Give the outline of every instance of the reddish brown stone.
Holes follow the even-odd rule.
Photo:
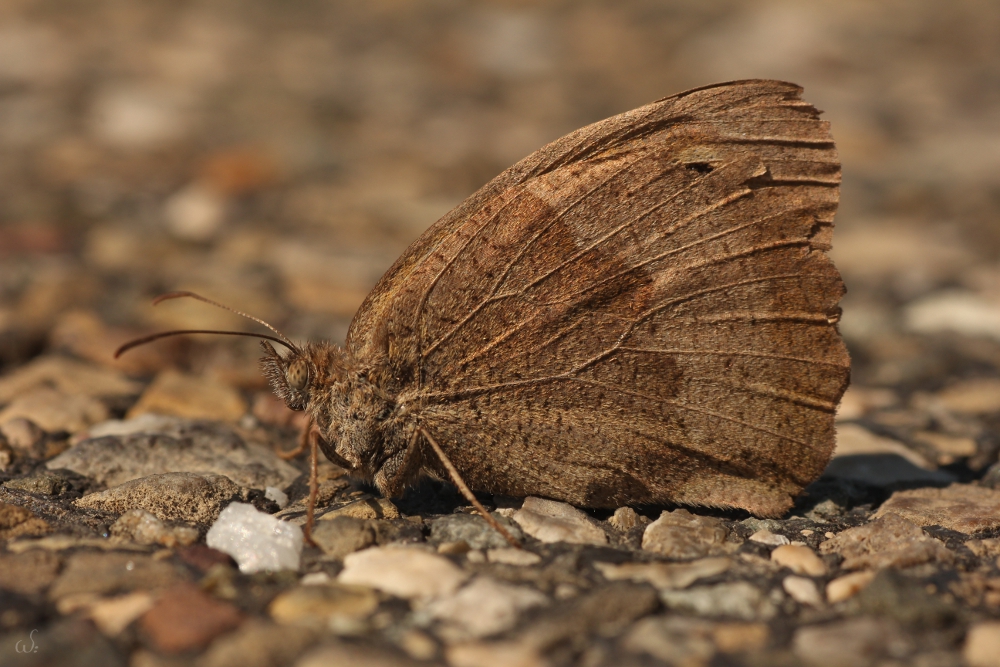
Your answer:
[[[215,565],[220,564],[236,567],[236,563],[228,554],[201,544],[195,544],[178,550],[177,555],[183,562],[202,573],[206,572]]]
[[[243,619],[241,612],[232,605],[211,597],[192,584],[183,584],[170,589],[159,599],[154,607],[141,618],[140,627],[155,648],[164,653],[181,653],[203,648],[214,638],[240,625]]]

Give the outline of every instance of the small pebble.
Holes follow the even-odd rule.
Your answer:
[[[761,544],[769,546],[776,546],[789,545],[790,542],[788,538],[783,535],[776,534],[767,529],[763,529],[757,531],[749,537],[749,540]]]
[[[400,517],[399,511],[391,501],[383,498],[367,498],[352,502],[324,514],[321,520],[330,520],[342,516],[350,517],[358,519],[396,519]]]
[[[182,583],[168,590],[140,620],[142,631],[160,652],[168,654],[183,653],[205,647],[216,637],[238,626],[243,621],[243,614],[234,606],[208,595],[192,584]]]
[[[255,509],[252,505],[241,503],[231,503],[222,512],[207,533],[206,540],[208,546],[231,555],[237,562],[241,571],[246,574],[262,571],[275,571],[285,569],[298,570],[303,543],[303,533],[299,526],[281,521],[270,515]]]
[[[783,588],[793,599],[801,604],[817,607],[822,605],[822,599],[815,583],[812,579],[793,575],[786,577],[783,581]]]
[[[155,598],[147,591],[137,591],[121,596],[99,600],[90,606],[86,614],[105,636],[114,637],[120,634],[126,627],[153,607]]]
[[[438,553],[446,555],[459,555],[467,553],[470,551],[470,547],[468,543],[462,540],[451,542],[445,542],[438,545],[437,549]]]
[[[697,515],[683,509],[678,509],[669,512],[665,511],[643,531],[642,549],[656,553],[669,558],[690,559],[727,552],[726,539],[729,531],[722,522],[715,518]]]
[[[490,549],[486,552],[486,556],[489,562],[521,566],[527,566],[536,564],[541,562],[541,557],[536,554],[526,550],[507,547],[503,548]]]
[[[861,572],[857,572],[842,576],[829,582],[826,588],[826,595],[827,599],[831,604],[843,601],[852,597],[869,585],[874,578],[876,572],[870,571],[865,571]]]
[[[985,621],[973,625],[967,633],[962,653],[965,662],[968,667],[1000,667],[1000,622],[994,621]]]
[[[548,543],[561,542],[602,545],[607,543],[607,536],[594,519],[580,510],[566,503],[529,496],[513,517],[523,530],[540,541]]]
[[[824,562],[809,547],[789,544],[780,546],[773,550],[771,554],[771,560],[780,566],[788,568],[797,574],[818,577],[826,574],[827,568]]]
[[[639,521],[638,514],[630,507],[625,506],[616,509],[613,515],[607,520],[610,525],[618,530],[625,532],[637,526]]]
[[[549,600],[545,595],[531,588],[498,582],[488,577],[479,577],[453,594],[431,602],[425,609],[431,616],[446,625],[442,630],[446,639],[455,640],[471,638],[479,638],[499,633],[509,629],[515,625],[520,614],[527,609],[548,604]]]
[[[289,499],[287,495],[279,488],[272,486],[267,486],[265,489],[265,498],[273,501],[278,505],[279,509],[283,509],[288,505]]]
[[[369,548],[344,557],[344,568],[338,576],[338,582],[371,587],[405,599],[440,597],[454,592],[468,576],[447,558],[413,547],[389,546]]]

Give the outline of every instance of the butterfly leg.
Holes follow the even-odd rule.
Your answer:
[[[468,487],[457,470],[443,450],[428,432],[420,427],[419,431],[427,441],[438,457],[461,493],[476,509],[489,525],[503,536],[512,547],[522,548],[520,542],[516,539],[490,514],[485,509]]]
[[[312,420],[309,419],[300,434],[298,446],[291,450],[285,450],[275,447],[275,452],[282,460],[289,460],[295,458],[304,452],[310,440],[310,433],[312,429]]]
[[[318,496],[318,440],[317,435],[312,427],[312,421],[310,420],[305,431],[310,447],[310,465],[309,488],[309,495],[307,507],[307,519],[304,531],[304,535],[306,543],[312,546],[317,546],[311,537],[315,516],[315,508]]]

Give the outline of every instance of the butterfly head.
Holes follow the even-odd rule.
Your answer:
[[[300,411],[306,409],[310,401],[311,385],[316,373],[305,350],[296,350],[284,356],[280,355],[268,341],[260,341],[265,353],[260,362],[261,369],[275,394],[286,403],[290,409]]]

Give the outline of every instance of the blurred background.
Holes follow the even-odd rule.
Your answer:
[[[253,328],[253,324],[202,304],[176,301],[151,308],[150,297],[167,290],[192,289],[271,321],[292,337],[340,340],[364,295],[404,248],[435,220],[503,169],[544,144],[578,127],[691,87],[738,78],[773,77],[797,82],[831,122],[843,161],[844,180],[834,253],[849,288],[842,325],[868,405],[943,388],[959,378],[1000,375],[1000,4],[984,0],[760,1],[643,0],[535,2],[244,0],[4,0],[0,5],[0,365],[8,371],[47,350],[61,350],[106,365],[115,346],[134,334],[166,327]],[[254,341],[201,338],[138,349],[116,367],[144,376],[175,366],[246,393],[261,389]]]

